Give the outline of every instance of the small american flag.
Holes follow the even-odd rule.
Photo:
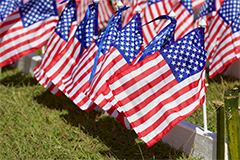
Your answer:
[[[33,72],[34,72],[35,77],[41,85],[48,89],[49,91],[58,96],[62,93],[61,92],[56,86],[54,86],[52,82],[46,74],[47,73],[43,70],[52,62],[54,56],[60,52],[67,44],[69,40],[73,35],[77,27],[76,12],[76,5],[75,0],[70,0],[64,10],[57,24],[55,29],[50,38],[47,44],[46,50],[40,62]]]
[[[88,7],[88,10],[89,14],[87,13],[84,19],[77,28],[74,34],[68,42],[66,46],[62,50],[62,51],[57,54],[55,54],[50,63],[44,70],[53,83],[65,94],[68,96],[65,90],[65,86],[64,86],[62,81],[63,77],[67,74],[72,71],[73,67],[78,63],[79,57],[81,53],[80,52],[84,52],[92,42],[93,40],[93,36],[98,34],[97,19],[98,15],[97,10],[98,5],[99,4],[95,3]],[[81,51],[81,47],[83,48],[82,51]]]
[[[220,72],[232,62],[236,59],[234,48],[232,40],[232,35],[231,26],[237,16],[237,15],[240,11],[240,1],[238,0],[225,0],[222,5],[217,14],[210,25],[208,31],[205,35],[205,46],[208,53],[209,67],[209,77],[212,78]]]
[[[22,4],[22,0],[3,0],[1,1],[0,2],[0,24],[6,19],[8,15],[9,15],[14,11],[20,7],[23,3]]]
[[[114,16],[112,21],[111,21],[106,29],[99,35],[97,39],[92,42],[89,46],[83,53],[78,62],[70,72],[69,74],[63,77],[63,84],[65,85],[66,91],[70,99],[81,109],[87,111],[91,111],[91,107],[93,102],[84,94],[85,90],[89,87],[89,81],[93,66],[96,58],[95,57],[97,53],[100,53],[99,58],[97,62],[96,74],[98,72],[102,63],[105,53],[109,50],[110,46],[114,43],[115,38],[121,26],[121,12],[120,12],[115,16]],[[100,50],[99,46],[101,46],[102,43],[102,47]]]
[[[58,17],[56,7],[56,2],[53,0],[32,0],[27,3],[19,7],[19,9],[10,14],[0,26],[1,33],[0,34],[0,42],[1,40],[0,47],[1,52],[0,55],[0,67],[4,66],[10,63],[41,48],[46,44],[49,38],[54,30],[56,25],[58,21]]]
[[[120,114],[116,111],[110,108],[113,108],[111,104],[107,104],[109,103],[106,98],[102,93],[106,88],[107,90],[106,80],[114,74],[118,69],[122,69],[129,65],[132,61],[138,54],[143,41],[141,26],[140,14],[138,12],[125,27],[118,34],[115,41],[110,50],[106,53],[100,69],[98,73],[99,74],[96,74],[91,82],[89,89],[85,92],[86,95],[110,115],[120,121],[121,119]],[[129,129],[129,122],[127,125],[123,120],[123,127],[124,126]]]
[[[118,104],[121,108],[133,128],[138,135],[146,144],[149,147],[156,143],[165,135],[179,122],[187,117],[203,104],[205,97],[205,93],[206,89],[205,84],[205,72],[206,52],[203,45],[204,39],[203,28],[198,28],[193,30],[167,47],[147,57],[139,63],[126,69],[123,71],[110,78],[107,82]]]

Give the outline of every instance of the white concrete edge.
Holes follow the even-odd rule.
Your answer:
[[[203,159],[216,159],[216,144],[217,140],[216,138],[216,134],[210,131],[206,132],[204,132],[203,128],[200,127],[184,120],[179,123],[166,135],[162,138],[163,143],[167,143],[178,150],[181,146],[184,152],[188,155],[190,154],[194,157],[198,156],[199,157],[203,157]],[[14,67],[15,67],[21,70],[26,74],[32,74],[33,76],[33,72],[34,68],[38,65],[41,60],[41,56],[32,53],[15,61]],[[225,159],[227,160],[228,158],[227,144],[227,140],[226,139],[225,148]],[[100,107],[96,107],[95,110],[99,112],[104,112]]]

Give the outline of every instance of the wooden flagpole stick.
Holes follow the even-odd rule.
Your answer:
[[[229,158],[232,159],[240,159],[240,141],[239,126],[239,122],[238,103],[238,88],[233,88],[235,89],[225,91],[224,100],[225,100],[226,114],[226,122],[227,132],[228,144],[228,148]]]
[[[225,110],[224,103],[220,101],[212,101],[212,102],[216,109],[217,113],[217,159],[224,159],[225,151]]]

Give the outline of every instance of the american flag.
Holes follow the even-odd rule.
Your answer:
[[[145,24],[149,22],[162,15],[168,15],[172,10],[174,6],[178,3],[180,3],[176,0],[149,0],[147,3],[147,7],[144,8],[146,9],[143,9],[141,17],[142,17],[143,30],[143,34],[144,40],[145,45],[149,44],[153,38],[157,35],[158,32],[157,29],[156,29],[159,24],[159,21],[155,21],[146,25],[143,24]],[[163,27],[158,30],[160,30],[165,27]]]
[[[54,55],[58,54],[67,44],[69,40],[73,35],[77,27],[76,12],[76,5],[75,0],[70,0],[67,5],[62,14],[57,24],[55,29],[50,38],[47,44],[46,50],[40,62],[33,72],[35,76],[35,77],[41,85],[48,89],[49,91],[58,96],[61,95],[61,91],[55,86],[46,74],[44,70],[51,62],[53,59]]]
[[[235,61],[236,56],[235,56],[233,43],[232,40],[232,36],[231,25],[239,12],[240,12],[240,1],[238,0],[225,0],[222,5],[217,14],[214,18],[211,24],[210,24],[208,32],[205,35],[205,46],[208,53],[209,67],[209,77],[212,78],[220,72],[232,62]]]
[[[138,135],[146,144],[149,147],[156,143],[165,135],[179,122],[187,117],[203,104],[205,97],[205,93],[206,89],[205,84],[205,70],[206,52],[203,45],[204,33],[203,28],[198,28],[193,30],[167,47],[147,57],[139,63],[119,73],[111,78],[107,82],[118,104],[121,108],[133,128]]]
[[[213,19],[217,13],[216,2],[215,0],[206,0],[204,4],[202,6],[199,13],[198,14],[197,18],[194,25],[195,25],[195,28],[199,27],[199,22],[203,19],[206,23],[207,24],[205,28],[205,33],[209,32],[208,31],[209,26],[211,23]]]
[[[72,71],[73,68],[77,63],[81,54],[80,52],[83,52],[86,50],[93,40],[94,35],[97,36],[98,32],[98,23],[97,19],[98,15],[98,8],[97,10],[98,5],[96,2],[88,7],[88,12],[85,17],[84,19],[77,28],[74,35],[71,38],[67,44],[62,50],[62,51],[57,54],[55,54],[50,63],[44,70],[53,83],[64,93],[67,94],[65,90],[65,87],[62,82],[62,78],[67,74]],[[81,51],[81,47],[83,47],[82,51]]]
[[[22,0],[3,0],[1,1],[0,2],[0,24],[6,19],[8,15],[9,15],[14,11],[20,7],[23,3],[22,4]]]
[[[98,37],[98,38],[91,43],[88,48],[83,53],[78,62],[70,72],[69,74],[64,76],[63,79],[63,83],[65,87],[66,92],[71,100],[81,109],[86,111],[90,111],[95,108],[91,108],[93,102],[84,94],[85,90],[89,87],[89,81],[93,66],[96,58],[96,54],[99,53],[99,59],[97,60],[97,64],[96,73],[98,72],[105,54],[109,49],[110,47],[114,42],[115,38],[117,35],[117,33],[121,26],[121,12],[120,12],[116,15],[115,15],[108,25],[104,30]]]
[[[99,29],[102,29],[106,27],[111,16],[114,12],[114,11],[108,0],[101,0],[99,1],[98,20],[98,25]],[[83,19],[88,6],[91,4],[92,4],[93,0],[76,0],[77,6],[77,19],[79,24]]]
[[[233,33],[232,35],[233,43],[235,50],[236,56],[240,61],[240,12],[238,12],[238,14],[234,20],[233,21],[231,26],[232,26],[231,28]]]
[[[54,29],[58,21],[58,17],[56,7],[56,2],[53,0],[32,0],[27,3],[19,7],[19,9],[10,14],[0,26],[1,33],[0,34],[0,42],[1,40],[0,47],[1,52],[0,55],[0,68],[12,62],[41,48],[46,44]]]
[[[121,120],[119,115],[117,111],[113,110],[110,109],[113,107],[109,108],[111,104],[107,105],[108,103],[107,99],[106,99],[102,93],[106,89],[106,80],[114,74],[114,72],[118,70],[118,69],[122,69],[129,65],[136,56],[138,55],[140,47],[142,44],[143,40],[141,26],[140,14],[138,12],[125,27],[118,34],[115,41],[110,50],[106,53],[99,72],[94,77],[92,80],[89,89],[84,93],[93,101],[98,105],[105,111],[109,113],[109,115],[110,115],[118,120]],[[127,129],[129,124],[127,124],[123,123],[123,124]]]
[[[151,42],[144,48],[139,56],[138,55],[136,59],[137,61],[133,64],[135,64],[140,61],[144,59],[146,56],[151,55],[151,54],[156,52],[174,42],[174,37],[175,29],[177,22],[175,19],[165,15],[158,17],[158,19],[167,19],[171,21],[167,26],[158,32],[157,36],[155,36]]]
[[[123,5],[124,4],[127,6],[129,6],[129,9],[123,12],[122,17],[123,17],[122,20],[123,20],[122,25],[124,26],[132,19],[135,14],[135,12],[134,12],[137,6],[139,6],[142,10],[143,11],[147,5],[147,3],[148,5],[147,0],[132,0],[128,2],[128,3],[123,1]]]

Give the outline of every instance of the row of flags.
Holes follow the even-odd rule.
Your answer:
[[[208,0],[204,1],[200,0],[123,0],[122,3],[111,1],[117,8],[115,12],[111,7],[109,1],[101,0],[88,1],[72,0],[65,1],[45,0],[31,0],[27,2],[2,0],[0,4],[0,16],[1,20],[0,29],[0,67],[1,67],[46,45],[46,50],[39,64],[34,70],[34,74],[39,83],[55,95],[59,96],[63,93],[81,109],[87,112],[92,111],[97,105],[123,125],[127,129],[133,129],[149,148],[165,135],[179,122],[184,119],[202,105],[205,99],[205,64],[207,58],[209,62],[210,79],[218,73],[223,73],[231,62],[240,59],[239,53],[240,36],[239,25],[240,11],[239,0]],[[196,21],[194,23],[194,9],[202,6]],[[5,5],[15,7],[11,11],[3,12],[7,9]],[[17,8],[15,4],[20,4]]]

